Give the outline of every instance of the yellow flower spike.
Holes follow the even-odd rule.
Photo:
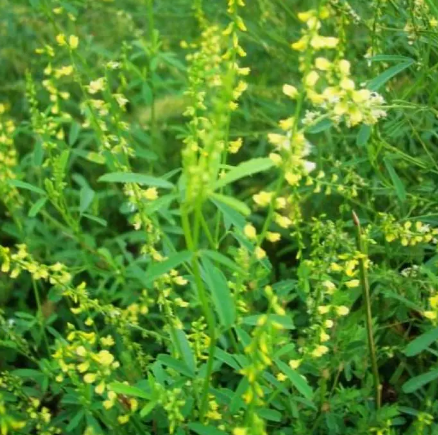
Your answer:
[[[256,229],[252,224],[248,223],[249,224],[246,224],[243,231],[245,235],[248,239],[252,240],[256,239],[257,235]]]

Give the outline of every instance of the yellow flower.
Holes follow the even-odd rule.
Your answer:
[[[151,188],[146,189],[143,193],[144,198],[148,200],[155,200],[159,197],[158,196],[157,188],[153,187],[149,187]]]
[[[355,86],[355,84],[353,80],[347,78],[343,78],[340,82],[340,87],[345,90],[354,90]]]
[[[69,40],[69,45],[72,50],[75,50],[78,46],[79,42],[79,38],[78,37],[74,35],[70,35]]]
[[[249,224],[246,224],[243,231],[246,237],[248,237],[248,239],[256,239],[257,235],[256,229],[253,225],[248,223]]]
[[[273,243],[277,242],[281,239],[281,235],[279,233],[273,232],[267,232],[266,237],[268,241]]]
[[[66,44],[66,39],[64,34],[58,34],[55,39],[56,39],[57,43],[61,46]]]
[[[96,378],[96,374],[92,373],[87,373],[84,377],[83,379],[85,383],[90,384],[95,382]]]
[[[344,316],[348,315],[349,311],[350,311],[348,307],[344,306],[338,306],[340,307],[336,307],[336,311],[339,316]]]
[[[291,368],[295,370],[301,365],[302,360],[290,360],[289,363],[288,363]]]
[[[307,87],[311,87],[315,86],[315,85],[319,79],[319,74],[315,71],[310,71],[312,72],[308,73],[304,80],[304,82]]]
[[[87,361],[83,362],[84,363],[79,364],[77,368],[80,373],[84,373],[85,372],[89,369],[90,365],[91,364]]]
[[[293,99],[294,99],[298,96],[298,92],[297,88],[291,85],[285,84],[282,89],[283,93],[287,96]]]
[[[113,338],[111,338],[113,337],[109,335],[105,337],[102,337],[100,340],[100,341],[103,346],[105,346],[109,347],[114,345],[115,343]]]
[[[260,260],[266,257],[266,253],[261,247],[257,246],[255,250],[255,254],[257,259]]]
[[[100,395],[102,395],[105,390],[105,384],[106,383],[102,382],[100,384],[95,387],[95,392]]]
[[[323,345],[319,345],[312,351],[312,355],[315,357],[320,357],[327,353],[329,350],[329,348],[327,346]]]
[[[326,314],[328,313],[330,308],[329,306],[322,305],[318,307],[318,312],[321,314]]]
[[[94,359],[102,365],[104,366],[108,366],[111,365],[114,360],[114,356],[107,350],[101,350],[95,357],[94,355]]]
[[[315,67],[320,70],[325,71],[329,70],[331,66],[331,62],[327,59],[322,57],[319,57],[315,59]]]
[[[287,228],[292,225],[292,222],[288,217],[280,215],[276,215],[275,217],[275,221],[279,226],[283,228]]]
[[[436,296],[433,296],[429,298],[429,302],[432,308],[438,308],[438,295],[434,295]]]
[[[87,352],[84,346],[78,346],[76,350],[76,354],[82,357],[86,355]]]
[[[243,143],[242,138],[238,138],[237,140],[231,141],[229,143],[228,151],[233,154],[235,154],[239,151],[242,146]]]
[[[287,376],[282,373],[278,373],[276,376],[277,380],[281,382],[284,382],[287,378]]]
[[[247,429],[245,428],[237,428],[233,429],[233,435],[248,435]]]
[[[119,416],[117,420],[118,420],[119,423],[123,425],[124,424],[125,424],[129,421],[130,417],[127,413],[126,415]]]
[[[422,314],[428,319],[433,320],[437,319],[437,312],[435,311],[426,311]]]
[[[104,408],[108,410],[109,409],[113,407],[114,406],[114,402],[110,400],[105,400],[103,403]]]
[[[272,199],[273,193],[271,192],[262,191],[257,194],[253,195],[253,199],[256,204],[262,207],[265,207],[269,205]]]
[[[345,283],[345,285],[349,288],[355,288],[359,286],[360,282],[358,279],[353,279],[355,280],[351,280]]]
[[[343,75],[349,75],[350,71],[350,62],[344,59],[341,59],[338,64],[339,70]]]

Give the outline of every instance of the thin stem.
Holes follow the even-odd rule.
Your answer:
[[[381,406],[381,388],[379,376],[375,345],[372,328],[372,317],[370,293],[367,270],[365,262],[366,252],[359,219],[355,212],[353,210],[353,220],[356,227],[357,246],[358,250],[362,254],[359,260],[360,278],[365,306],[365,315],[369,352],[371,360],[372,370],[374,381],[376,404],[378,410]]]

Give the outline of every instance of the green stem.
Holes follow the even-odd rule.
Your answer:
[[[360,276],[361,285],[365,304],[365,315],[369,352],[371,360],[372,370],[374,381],[376,404],[378,410],[381,406],[381,388],[379,376],[375,345],[372,328],[372,317],[370,293],[367,270],[364,257],[366,253],[360,222],[355,212],[353,210],[353,220],[356,227],[357,248],[360,253],[363,254],[359,260]]]
[[[44,317],[42,309],[41,300],[38,288],[34,278],[32,278],[32,282],[37,308],[38,322],[41,328],[41,331],[43,339],[47,352],[48,355],[50,355],[50,351],[48,339],[45,331],[44,322]]]

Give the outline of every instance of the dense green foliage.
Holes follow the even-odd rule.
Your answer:
[[[0,434],[84,434],[217,435],[438,434],[438,254],[438,177],[438,4],[433,0],[201,0],[0,0]]]

